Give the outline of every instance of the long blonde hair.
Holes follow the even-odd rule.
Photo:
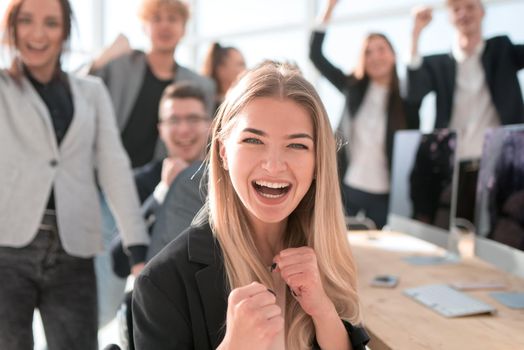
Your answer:
[[[264,264],[252,238],[250,226],[243,206],[232,185],[228,172],[224,170],[219,152],[220,145],[227,137],[240,111],[253,100],[260,97],[271,97],[290,100],[301,106],[312,117],[315,133],[315,180],[297,208],[289,216],[287,230],[283,243],[284,248],[290,247],[309,246],[315,250],[325,291],[333,302],[340,317],[353,323],[360,322],[360,316],[355,267],[347,239],[339,190],[336,163],[336,143],[324,108],[318,95],[312,85],[292,66],[272,62],[263,64],[246,73],[228,93],[214,120],[209,160],[209,191],[208,204],[210,225],[223,251],[226,275],[231,290],[257,280],[270,288],[273,284],[272,277]],[[302,349],[310,347],[314,336],[314,327],[311,317],[305,313],[288,291],[286,297],[285,324],[288,349]]]

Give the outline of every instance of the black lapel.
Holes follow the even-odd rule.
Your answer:
[[[498,64],[494,62],[493,57],[493,47],[491,46],[492,40],[486,40],[484,50],[481,56],[481,61],[484,71],[486,84],[487,84],[493,103],[495,103],[494,95],[492,90],[494,77],[494,71]],[[497,108],[497,112],[500,110]],[[497,107],[499,106],[494,106]]]
[[[217,347],[224,337],[227,308],[227,291],[225,283],[225,275],[222,254],[218,243],[214,238],[208,225],[205,225],[200,235],[192,235],[189,244],[189,257],[190,261],[208,265],[196,272],[195,276],[202,305],[210,343],[213,348]]]

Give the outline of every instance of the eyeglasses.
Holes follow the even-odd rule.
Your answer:
[[[172,126],[180,126],[183,122],[187,123],[188,126],[193,127],[197,125],[201,122],[206,121],[209,119],[207,115],[197,114],[189,114],[185,116],[179,116],[173,115],[166,119],[160,121],[160,123],[163,123]]]

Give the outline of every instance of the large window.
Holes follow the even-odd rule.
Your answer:
[[[315,83],[325,103],[333,124],[337,124],[343,108],[343,96],[318,74],[308,60],[308,44],[309,34],[317,14],[325,5],[324,0],[189,0],[193,16],[188,24],[187,33],[176,54],[180,64],[199,70],[208,46],[213,41],[218,40],[222,43],[238,47],[246,57],[248,66],[252,66],[264,59],[281,59],[296,62],[308,78]],[[342,69],[349,72],[356,62],[363,36],[370,31],[386,32],[396,49],[399,63],[398,70],[400,76],[405,77],[404,64],[409,47],[409,34],[412,26],[410,11],[414,5],[425,4],[435,6],[434,20],[421,37],[420,49],[423,54],[449,51],[453,35],[441,0],[340,0],[326,38],[325,55]],[[126,34],[134,48],[147,49],[147,41],[137,16],[137,9],[141,0],[71,0],[76,14],[76,25],[71,44],[72,54],[65,58],[66,67],[73,69],[95,57],[103,47],[111,43],[119,33]],[[521,18],[524,11],[524,0],[485,0],[487,13],[484,24],[485,36],[508,34],[514,42],[524,42]],[[434,116],[434,103],[431,96],[424,102],[422,128],[430,130]],[[9,0],[0,0],[0,10],[2,14]],[[519,75],[524,87],[524,71]],[[5,55],[1,55],[2,65],[6,64]]]

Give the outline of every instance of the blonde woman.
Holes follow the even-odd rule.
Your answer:
[[[209,196],[207,206],[193,225],[151,261],[136,282],[133,301],[135,342],[137,349],[336,349],[363,349],[369,338],[362,328],[352,326],[360,323],[360,316],[355,267],[346,237],[336,169],[335,141],[323,105],[313,87],[295,70],[283,65],[266,63],[245,74],[227,95],[214,121],[209,161]]]

